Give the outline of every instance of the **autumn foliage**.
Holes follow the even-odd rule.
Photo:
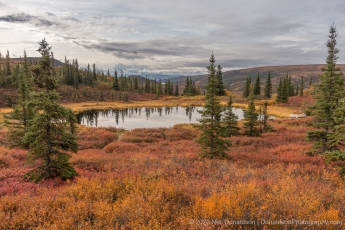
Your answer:
[[[0,229],[216,229],[283,229],[278,225],[232,226],[220,225],[216,226],[209,222],[191,225],[190,220],[287,220],[291,219],[304,220],[344,220],[345,187],[343,180],[339,177],[337,169],[327,164],[322,156],[309,156],[305,154],[312,146],[304,140],[310,118],[294,120],[278,120],[269,122],[277,132],[264,134],[260,137],[248,137],[242,136],[230,137],[233,145],[228,150],[229,159],[206,159],[197,157],[201,147],[194,141],[200,132],[188,125],[179,125],[174,128],[148,129],[137,129],[125,132],[113,129],[80,128],[78,135],[81,147],[77,154],[72,154],[71,162],[76,169],[79,175],[76,179],[65,182],[57,179],[44,181],[38,184],[25,182],[21,177],[31,168],[25,163],[26,150],[0,148]],[[316,226],[310,229],[340,229],[341,226]],[[286,226],[291,229],[305,229],[310,226],[296,226]]]

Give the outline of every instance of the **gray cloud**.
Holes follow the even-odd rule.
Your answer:
[[[127,59],[142,59],[147,57],[158,56],[174,56],[176,57],[188,55],[191,53],[199,53],[201,47],[196,47],[192,45],[186,44],[182,45],[178,43],[182,41],[174,40],[149,40],[151,41],[139,42],[102,42],[94,43],[82,42],[74,41],[74,43],[82,46],[87,49],[91,49],[96,50],[103,52],[109,52],[114,54],[115,56]]]
[[[44,19],[38,17],[23,13],[19,13],[21,14],[16,14],[8,15],[0,17],[0,21],[2,21],[12,23],[30,23],[38,27],[45,26],[59,25],[59,23],[54,22]]]
[[[302,2],[298,0],[285,1],[267,0],[252,1],[246,0],[220,0],[215,3],[211,1],[188,0],[176,0],[173,4],[169,1],[147,0],[110,1],[102,0],[95,2],[91,0],[76,0],[77,8],[71,10],[69,1],[63,0],[53,3],[46,3],[39,0],[24,0],[21,5],[11,3],[10,0],[2,0],[12,9],[0,12],[0,25],[6,33],[23,29],[29,33],[24,35],[36,40],[38,35],[48,37],[58,44],[61,55],[73,56],[86,63],[96,62],[109,68],[118,65],[129,69],[174,70],[199,70],[204,71],[212,50],[215,54],[217,62],[227,69],[253,67],[268,65],[278,65],[323,63],[327,51],[325,47],[329,25],[334,21],[339,32],[338,45],[340,49],[340,62],[345,56],[343,52],[345,48],[345,20],[343,16],[344,4],[342,0],[335,0],[330,4],[320,0],[307,0]],[[5,43],[12,47],[10,35]],[[10,28],[6,23],[17,24]],[[5,5],[0,2],[0,6]]]

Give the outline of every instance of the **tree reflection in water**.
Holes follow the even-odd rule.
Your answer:
[[[200,113],[197,112],[197,110],[202,110],[202,107],[195,107],[194,106],[185,108],[181,107],[160,107],[127,108],[121,109],[97,110],[88,110],[77,114],[77,120],[79,124],[96,127],[100,126],[105,127],[111,126],[113,127],[130,128],[167,127],[171,127],[175,124],[184,123],[197,123],[200,117]],[[237,114],[241,120],[243,117],[243,111],[239,109],[234,109]],[[141,117],[142,110],[143,112],[144,110],[145,116]],[[122,122],[119,122],[120,118]]]

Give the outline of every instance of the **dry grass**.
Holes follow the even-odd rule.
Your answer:
[[[190,106],[202,106],[204,102],[203,97],[184,97],[165,97],[158,100],[139,101],[133,102],[94,102],[72,103],[67,103],[61,104],[71,109],[75,112],[79,112],[91,109],[107,109],[118,108],[141,107],[164,107],[181,106],[185,107]]]

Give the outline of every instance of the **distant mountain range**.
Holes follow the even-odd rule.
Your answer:
[[[136,76],[141,76],[145,78],[148,77],[148,78],[153,80],[155,79],[158,81],[160,78],[163,81],[171,78],[183,76],[193,76],[205,74],[208,72],[196,71],[198,72],[178,72],[174,71],[168,72],[150,72],[133,70],[129,69],[131,70],[123,70],[124,73],[123,74],[127,76],[135,75]],[[110,73],[113,77],[115,69],[114,68],[110,70],[109,71]],[[118,73],[118,77],[120,75],[120,71],[122,70],[117,69]],[[105,74],[108,70],[103,70]]]

